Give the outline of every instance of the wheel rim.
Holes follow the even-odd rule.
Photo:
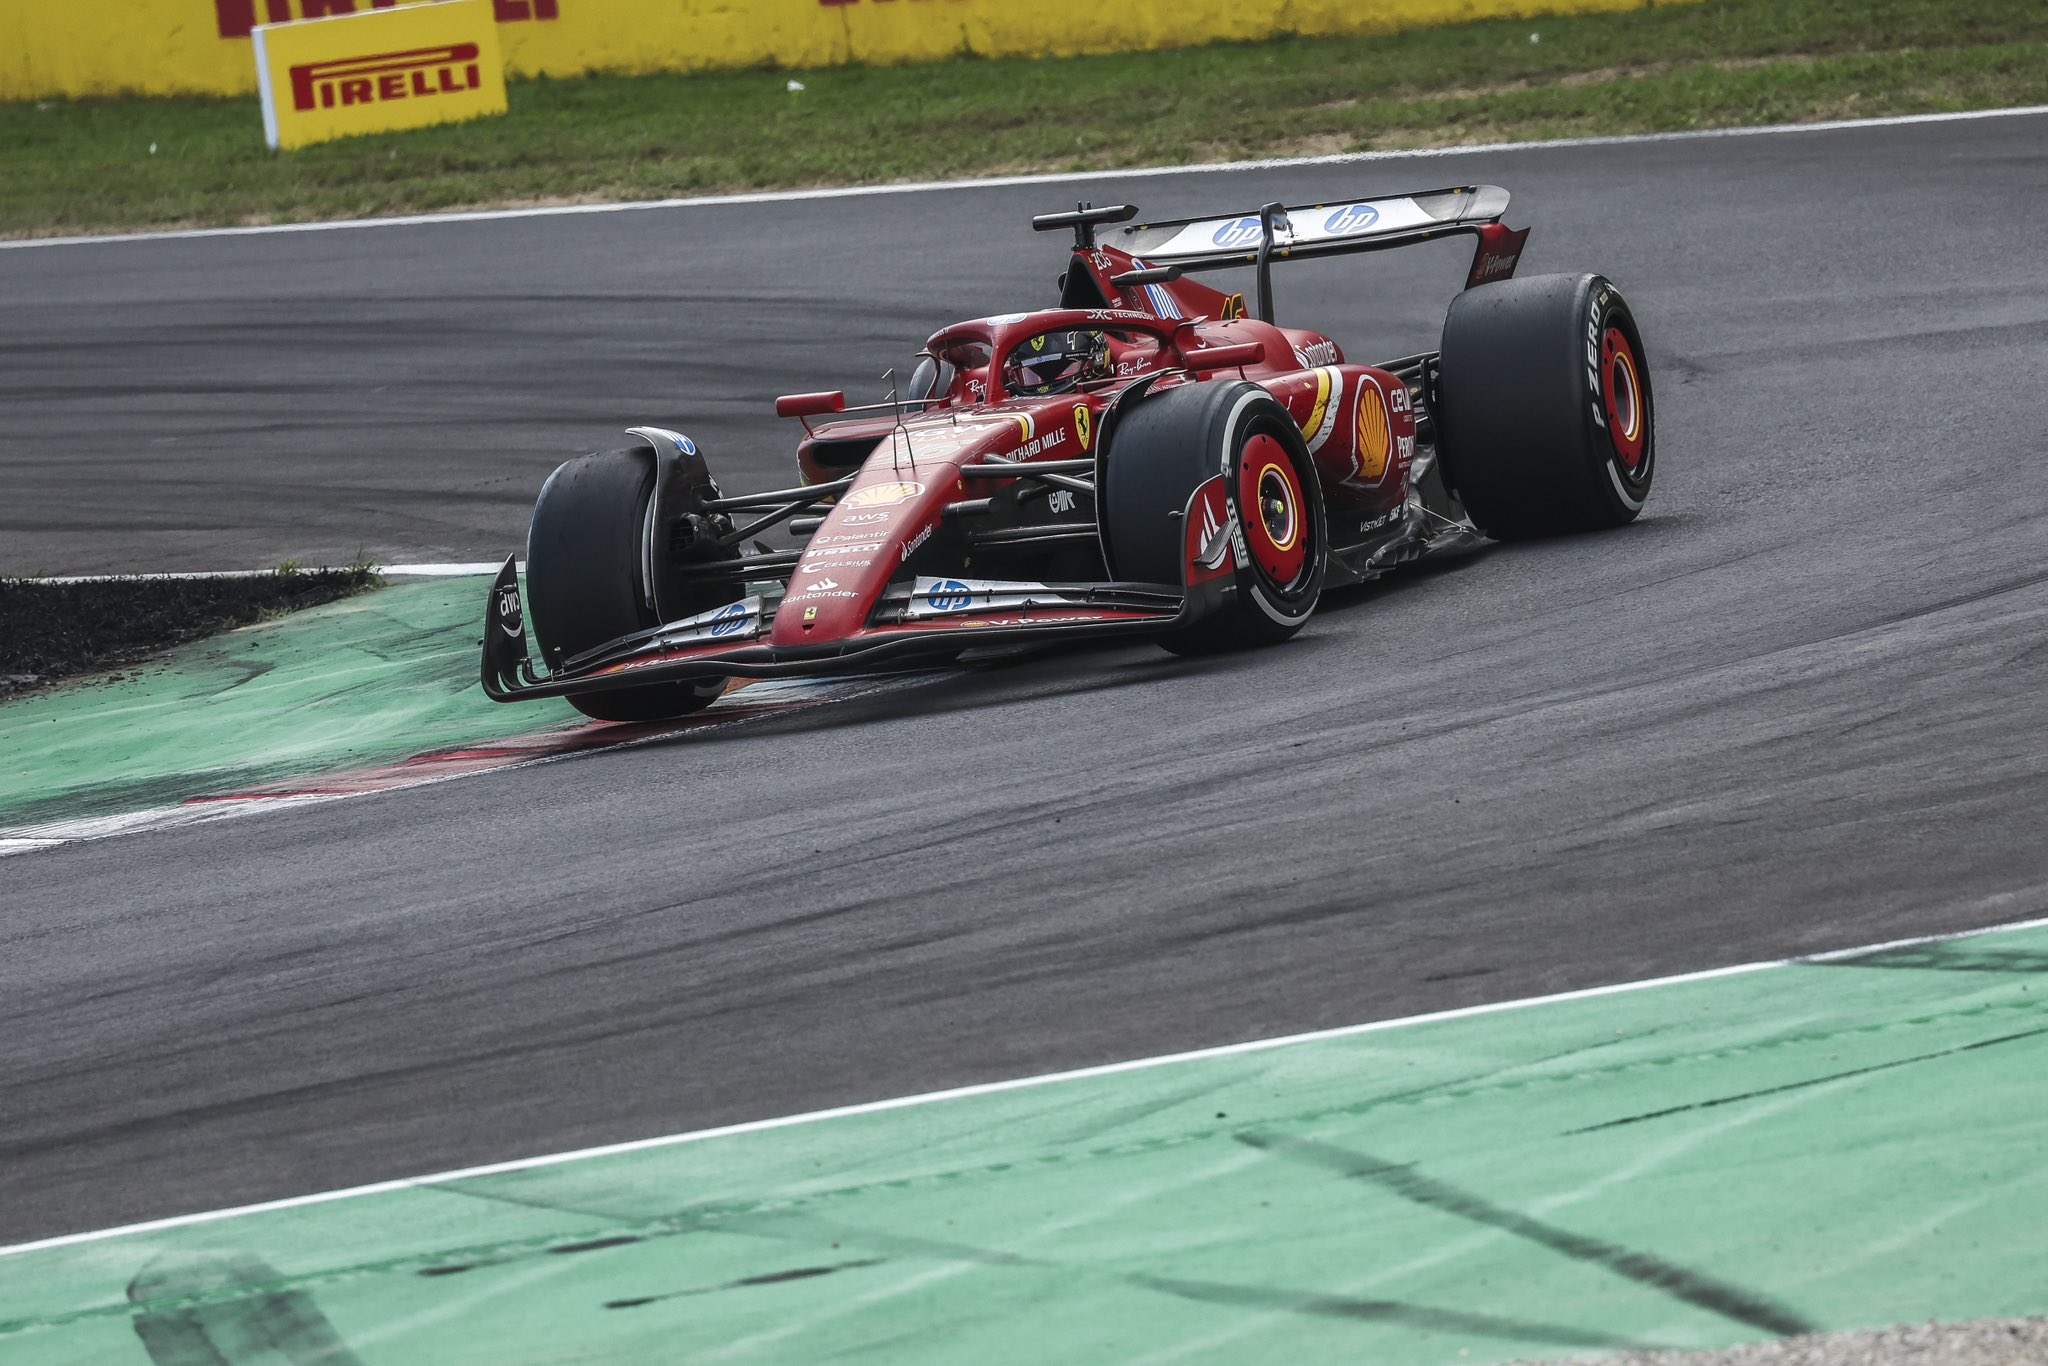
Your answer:
[[[1272,436],[1260,434],[1247,441],[1240,458],[1240,507],[1243,511],[1244,529],[1251,556],[1263,575],[1283,591],[1294,587],[1302,577],[1308,561],[1307,503],[1298,474],[1284,445]]]
[[[1632,474],[1638,472],[1643,464],[1647,445],[1648,426],[1647,407],[1640,380],[1639,368],[1628,340],[1619,328],[1611,327],[1606,330],[1602,345],[1602,388],[1609,433],[1619,461]]]

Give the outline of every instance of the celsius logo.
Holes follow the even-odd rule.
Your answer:
[[[972,604],[973,596],[967,585],[957,580],[947,579],[935,583],[927,595],[927,602],[932,609],[940,611],[957,611],[966,609]]]
[[[1258,244],[1262,238],[1261,221],[1256,217],[1245,217],[1226,224],[1216,232],[1213,239],[1216,245],[1228,249],[1240,248]]]
[[[1380,218],[1379,210],[1368,204],[1355,204],[1341,208],[1330,214],[1325,223],[1325,231],[1338,236],[1355,234],[1371,228]]]
[[[479,48],[472,42],[294,66],[290,70],[294,107],[300,111],[351,106],[475,90],[480,87]]]
[[[733,603],[718,612],[711,624],[711,636],[722,637],[733,635],[744,629],[751,617],[751,612],[747,604],[743,601]]]

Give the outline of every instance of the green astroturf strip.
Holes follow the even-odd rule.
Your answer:
[[[869,1360],[909,1363],[1360,1361],[1386,1365],[1502,1361],[1649,1346],[1712,1347],[1797,1331],[2048,1312],[2039,1254],[2047,1219],[2048,931],[2033,928],[1823,965],[1802,965],[862,1114],[0,1258],[0,1356],[13,1366],[147,1362],[143,1339],[228,1344],[260,1322],[303,1343],[339,1344],[363,1364]]]
[[[579,720],[565,703],[550,701],[510,709],[487,701],[478,682],[478,644],[488,579],[457,578],[404,583],[178,648],[160,660],[127,669],[116,678],[71,684],[0,705],[0,827],[136,810],[238,785],[398,760],[426,750],[506,737]]]

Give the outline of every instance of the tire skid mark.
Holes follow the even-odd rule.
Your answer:
[[[1577,1328],[1403,1302],[1271,1289],[1203,1280],[1136,1275],[1124,1278],[1134,1286],[1201,1303],[1355,1321],[1391,1324],[1427,1331],[1454,1332],[1568,1348],[1642,1352],[1672,1350],[1668,1345]]]
[[[1818,966],[1859,968],[1906,969],[2004,974],[2035,976],[2048,973],[2048,952],[2021,950],[1968,949],[1942,945],[1929,945],[1832,960]]]
[[[158,1258],[138,1273],[127,1288],[128,1302],[138,1310],[132,1324],[154,1366],[255,1366],[282,1361],[294,1366],[361,1366],[305,1290],[281,1288],[282,1276],[264,1260],[245,1253],[207,1253]]]
[[[1757,1293],[1667,1261],[1650,1253],[1637,1251],[1591,1236],[1570,1232],[1419,1172],[1413,1165],[1395,1163],[1319,1141],[1261,1132],[1237,1133],[1236,1140],[1256,1150],[1375,1185],[1411,1202],[1499,1230],[1571,1259],[1597,1267],[1737,1323],[1784,1337],[1815,1331],[1814,1326],[1795,1312]]]
[[[828,1264],[795,1268],[740,1278],[712,1286],[698,1287],[656,1295],[606,1301],[604,1307],[609,1310],[630,1309],[672,1300],[696,1297],[729,1291],[817,1278],[848,1270],[861,1269],[884,1265],[885,1258],[862,1258]]]
[[[1618,1128],[1684,1113],[1688,1113],[1857,1078],[2005,1044],[2048,1035],[2048,1025],[1922,1054],[1767,1087],[1641,1113],[1565,1131],[1559,1136],[1568,1137]]]

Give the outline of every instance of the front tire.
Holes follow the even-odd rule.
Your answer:
[[[1442,465],[1476,526],[1494,539],[1515,539],[1613,527],[1634,520],[1648,497],[1655,470],[1654,400],[1641,337],[1626,301],[1612,284],[1598,275],[1548,275],[1482,285],[1457,296],[1447,314],[1441,350],[1437,409]]]
[[[1187,533],[1184,515],[1194,492],[1220,473],[1225,476],[1227,506],[1236,520],[1244,553],[1235,568],[1235,591],[1224,608],[1161,642],[1176,654],[1202,654],[1279,643],[1298,633],[1315,609],[1323,582],[1327,535],[1322,494],[1312,458],[1287,410],[1260,386],[1246,381],[1187,384],[1146,398],[1116,423],[1111,448],[1104,453],[1102,531],[1113,572],[1120,579],[1168,583],[1184,581]]]
[[[527,604],[542,655],[551,671],[560,671],[568,659],[622,636],[659,625],[645,585],[645,538],[655,479],[654,454],[643,447],[582,456],[560,466],[542,488],[528,533],[526,578]],[[635,722],[668,719],[704,709],[722,694],[728,680],[710,679],[567,695],[570,703],[585,715],[602,721]]]

